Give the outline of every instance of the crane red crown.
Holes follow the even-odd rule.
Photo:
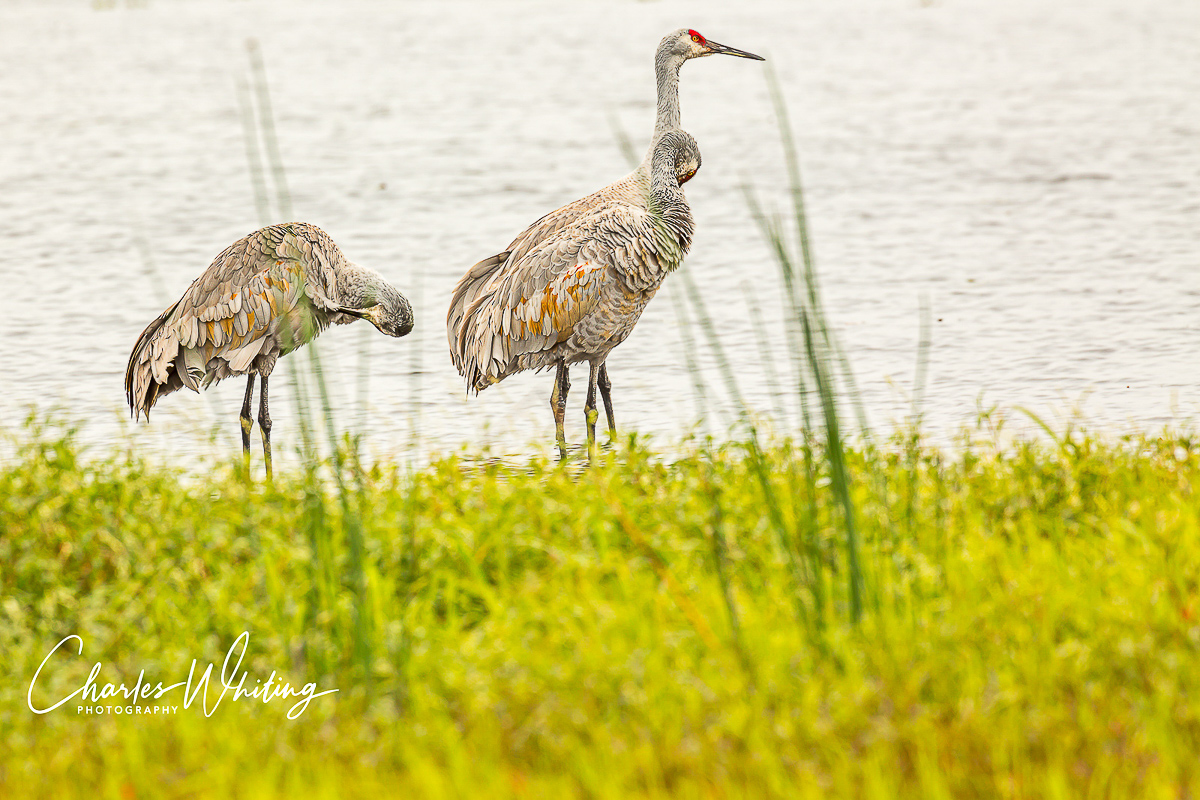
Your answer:
[[[688,34],[695,40],[700,44],[706,44],[706,38],[696,30],[689,29]]]

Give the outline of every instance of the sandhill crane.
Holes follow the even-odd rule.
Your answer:
[[[272,474],[270,435],[272,424],[268,407],[268,379],[278,358],[315,339],[330,323],[345,324],[364,318],[388,336],[402,337],[413,328],[412,308],[404,296],[374,271],[349,262],[329,236],[315,225],[298,222],[269,226],[249,234],[222,252],[188,290],[141,333],[129,360],[124,382],[128,401],[134,417],[147,416],[159,397],[186,386],[194,391],[231,376],[249,375],[240,418],[244,454],[249,459],[252,397],[255,375],[261,378],[259,416],[267,476]]]
[[[569,366],[586,360],[591,365],[585,407],[589,449],[595,446],[596,388],[603,397],[610,435],[615,438],[616,428],[605,361],[610,351],[627,337],[667,274],[679,266],[691,243],[693,224],[681,187],[700,167],[700,154],[692,137],[681,131],[678,86],[680,67],[690,59],[718,53],[763,61],[760,56],[712,42],[694,30],[682,29],[667,35],[659,44],[655,59],[658,96],[654,135],[644,160],[632,174],[598,191],[546,215],[520,234],[505,250],[472,266],[456,286],[446,321],[452,361],[476,393],[518,371],[557,368],[551,400],[560,457],[566,454],[564,422]]]

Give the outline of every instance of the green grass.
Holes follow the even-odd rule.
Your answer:
[[[896,797],[1189,797],[1200,792],[1200,442],[1181,433],[1107,442],[1077,432],[1061,441],[932,449],[907,440],[843,450],[858,534],[861,610],[853,608],[841,499],[831,492],[828,458],[782,442],[695,448],[667,464],[635,442],[585,471],[534,459],[522,470],[455,455],[413,472],[344,458],[341,473],[280,470],[273,487],[244,482],[235,463],[211,463],[201,479],[123,455],[83,454],[69,433],[43,426],[20,434],[17,457],[0,468],[0,638],[6,679],[0,686],[0,793],[13,797]],[[39,680],[39,705],[79,687],[94,661],[104,662],[100,682],[184,680],[192,660],[217,663],[245,629],[252,635],[245,663],[253,680],[279,669],[290,681],[340,689],[288,722],[285,703],[223,702],[209,719],[194,707],[173,717],[77,716],[74,703],[39,717],[25,707],[30,679],[50,648],[70,633],[84,637],[83,657],[60,651]]]
[[[249,482],[238,458],[184,471],[147,462],[131,451],[84,452],[71,431],[36,419],[10,443],[16,455],[0,464],[0,639],[7,680],[0,682],[0,797],[386,797],[1179,798],[1200,796],[1200,441],[1186,432],[1110,440],[1073,430],[1034,442],[995,444],[999,429],[947,450],[924,445],[915,427],[877,445],[858,406],[858,445],[849,441],[840,406],[857,398],[848,359],[823,308],[794,143],[778,83],[767,73],[780,128],[790,211],[781,217],[747,191],[747,201],[778,268],[788,327],[784,359],[755,331],[771,381],[794,386],[800,417],[795,441],[772,439],[756,426],[704,303],[685,269],[671,298],[689,344],[693,326],[717,360],[725,393],[740,410],[732,443],[688,442],[667,461],[633,438],[586,467],[534,458],[519,468],[463,452],[420,468],[360,462],[352,437],[339,439],[316,348],[288,360],[300,422],[301,467],[281,467],[273,484]],[[243,630],[251,634],[243,672],[336,690],[288,721],[289,702],[222,701],[208,718],[179,691],[146,705],[178,707],[174,716],[78,715],[78,700],[42,716],[27,709],[25,692],[48,651],[71,633],[83,637],[83,655],[60,649],[39,678],[35,703],[41,708],[81,686],[94,662],[103,662],[99,683],[173,683],[222,660]],[[282,218],[290,205],[261,54],[249,44],[251,79],[239,92],[251,179],[260,218],[270,218],[269,173]],[[923,320],[914,387],[914,425],[918,425],[929,329]],[[709,395],[687,347],[701,419]]]

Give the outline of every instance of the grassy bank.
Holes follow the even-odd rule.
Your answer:
[[[244,482],[233,465],[216,463],[203,481],[121,456],[82,456],[70,436],[45,431],[25,437],[17,461],[0,469],[0,645],[5,655],[0,710],[3,794],[14,797],[534,796],[555,797],[1186,797],[1200,792],[1200,494],[1200,443],[1179,434],[1110,443],[1079,435],[1061,443],[968,446],[954,453],[909,445],[844,453],[857,535],[857,615],[843,505],[830,490],[827,461],[801,447],[730,445],[663,463],[640,447],[625,448],[587,471],[534,460],[522,470],[450,457],[414,473],[347,461],[339,473],[281,473],[272,487]],[[243,630],[251,636],[243,667],[252,683],[278,669],[288,681],[338,689],[288,721],[289,702],[223,701],[207,719],[197,703],[173,716],[78,715],[75,702],[41,716],[25,706],[30,679],[52,647],[70,633],[82,636],[84,650],[60,649],[40,676],[34,701],[40,708],[82,686],[93,663],[103,661],[99,683],[182,682],[193,659],[217,665]],[[143,704],[181,706],[182,691]]]

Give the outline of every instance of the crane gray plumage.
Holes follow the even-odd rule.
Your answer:
[[[125,376],[127,400],[134,418],[147,417],[159,398],[185,387],[195,391],[231,376],[250,375],[241,416],[244,451],[249,452],[250,408],[255,375],[261,379],[259,424],[262,430],[268,475],[271,467],[267,380],[278,358],[311,341],[331,324],[345,324],[365,318],[383,333],[399,338],[413,329],[412,308],[402,294],[374,271],[348,261],[330,237],[317,226],[298,222],[265,227],[240,239],[220,254],[177,301],[144,330],[131,353]]]
[[[653,139],[641,164],[627,177],[538,219],[501,252],[474,265],[457,284],[446,319],[452,361],[476,393],[518,371],[557,368],[551,400],[560,452],[566,452],[563,422],[570,364],[588,361],[591,367],[586,408],[590,446],[594,442],[595,392],[598,387],[604,401],[610,433],[615,436],[615,423],[605,362],[609,352],[629,335],[644,309],[667,275],[678,267],[690,247],[694,224],[681,187],[700,168],[700,153],[693,138],[681,130],[678,87],[680,69],[687,60],[717,53],[762,60],[757,56],[707,40],[696,32],[684,28],[663,38],[656,52],[657,110]]]

